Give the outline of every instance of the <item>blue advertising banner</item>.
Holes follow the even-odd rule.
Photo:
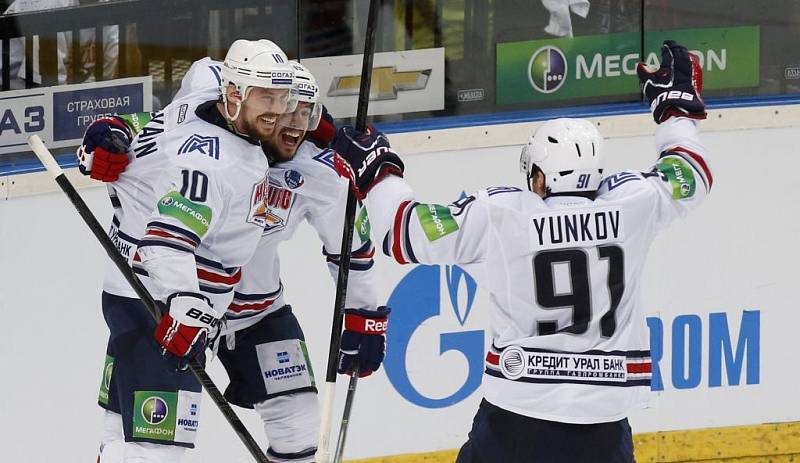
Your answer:
[[[37,133],[50,148],[73,146],[78,145],[85,129],[93,120],[104,115],[132,113],[152,110],[152,78],[148,76],[81,84],[46,87],[0,93],[0,154],[27,151],[27,137]]]

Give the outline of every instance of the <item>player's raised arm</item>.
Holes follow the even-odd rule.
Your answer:
[[[385,254],[392,257],[399,263],[476,263],[484,259],[490,224],[489,213],[485,199],[479,196],[470,196],[449,205],[427,204],[416,201],[412,190],[402,178],[404,166],[398,155],[392,150],[385,135],[376,131],[361,135],[348,126],[338,131],[334,144],[336,152],[335,165],[341,175],[351,179],[351,184],[359,198],[363,198],[369,213],[372,234]]]
[[[656,70],[647,69],[642,62],[637,69],[642,85],[642,91],[651,104],[654,120],[658,125],[655,136],[658,158],[652,169],[646,173],[628,171],[619,173],[605,179],[598,193],[608,198],[632,189],[648,190],[655,198],[653,205],[658,224],[663,227],[676,218],[683,216],[702,202],[710,191],[714,180],[707,151],[698,136],[698,122],[706,117],[705,106],[701,96],[702,86],[702,71],[696,59],[686,48],[668,39],[663,45],[661,66]]]

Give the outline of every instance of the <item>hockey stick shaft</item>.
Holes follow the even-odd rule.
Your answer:
[[[316,463],[328,463],[330,459],[330,434],[337,369],[337,361],[340,350],[344,310],[350,265],[356,206],[356,198],[353,190],[348,191],[344,222],[332,326],[327,365],[325,394],[322,409],[319,444],[316,459]],[[356,118],[356,130],[362,132],[366,130],[366,125],[375,46],[375,33],[380,0],[370,0],[366,31],[360,86]],[[344,439],[341,433],[345,435],[349,421],[350,408],[346,407],[344,413],[337,446],[343,453]],[[351,377],[346,402],[350,402],[351,406],[358,378],[358,369],[356,364]]]
[[[62,190],[73,204],[81,217],[100,243],[110,258],[123,275],[144,304],[151,316],[158,322],[161,318],[161,314],[155,301],[149,292],[133,272],[127,261],[119,252],[114,244],[55,160],[50,152],[37,135],[30,136],[28,142],[33,151]],[[189,368],[217,406],[257,462],[262,463],[270,463],[261,450],[257,443],[241,421],[200,363],[195,359],[189,363]]]

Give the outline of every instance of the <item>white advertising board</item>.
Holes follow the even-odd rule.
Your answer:
[[[374,57],[368,115],[398,114],[421,111],[444,110],[444,48],[375,53]],[[310,69],[316,78],[321,92],[321,99],[331,114],[336,118],[354,117],[356,113],[357,103],[361,79],[362,55],[343,56],[300,59],[301,63]]]
[[[800,249],[794,245],[800,220],[794,212],[800,185],[791,178],[800,168],[800,160],[792,149],[800,133],[797,127],[702,133],[713,158],[715,188],[707,202],[686,219],[667,229],[654,245],[641,284],[656,366],[652,407],[630,414],[634,433],[800,420],[800,410],[795,399],[800,373],[791,366],[800,314],[795,308],[796,270]],[[61,192],[0,201],[0,311],[8,328],[0,338],[0,442],[0,461],[92,461],[97,448],[100,412],[95,403],[102,370],[107,332],[100,311],[101,251]],[[347,459],[458,448],[464,441],[480,398],[480,377],[487,334],[487,296],[464,268],[398,266],[382,256],[376,256],[377,285],[381,301],[393,306],[386,364],[377,374],[360,381],[348,438]],[[519,146],[407,155],[406,177],[422,201],[446,203],[480,187],[503,185],[522,186],[518,165]],[[303,326],[319,380],[325,369],[334,287],[313,228],[301,227],[293,240],[281,246],[282,272],[287,296]],[[185,462],[252,461],[220,414],[205,399],[197,449],[186,456]],[[655,157],[652,137],[613,138],[605,143],[610,172],[627,168],[646,169]],[[111,211],[103,188],[81,191],[105,224]],[[262,428],[253,411],[237,409],[258,441],[264,442]],[[228,380],[217,360],[208,367],[211,375],[222,388]],[[341,377],[336,414],[340,416],[346,381]]]

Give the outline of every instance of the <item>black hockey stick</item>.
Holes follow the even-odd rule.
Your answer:
[[[317,463],[330,463],[330,432],[337,373],[337,363],[341,342],[343,318],[351,258],[351,250],[355,219],[356,201],[355,194],[349,188],[345,213],[339,266],[326,374],[326,385],[323,398],[319,443],[316,458]],[[365,132],[375,45],[375,33],[380,0],[370,0],[366,32],[356,119],[356,131]],[[344,446],[352,403],[356,389],[359,372],[358,363],[356,362],[350,379],[343,418],[341,423],[336,452],[337,462],[341,457]]]
[[[162,317],[154,299],[133,272],[127,261],[119,252],[105,231],[64,173],[42,141],[36,134],[28,138],[28,143],[36,155],[72,203],[86,224],[98,240],[108,255],[137,294],[157,323]],[[193,359],[189,364],[189,368],[217,406],[256,461],[260,463],[270,463],[256,442],[202,366],[197,360]]]

